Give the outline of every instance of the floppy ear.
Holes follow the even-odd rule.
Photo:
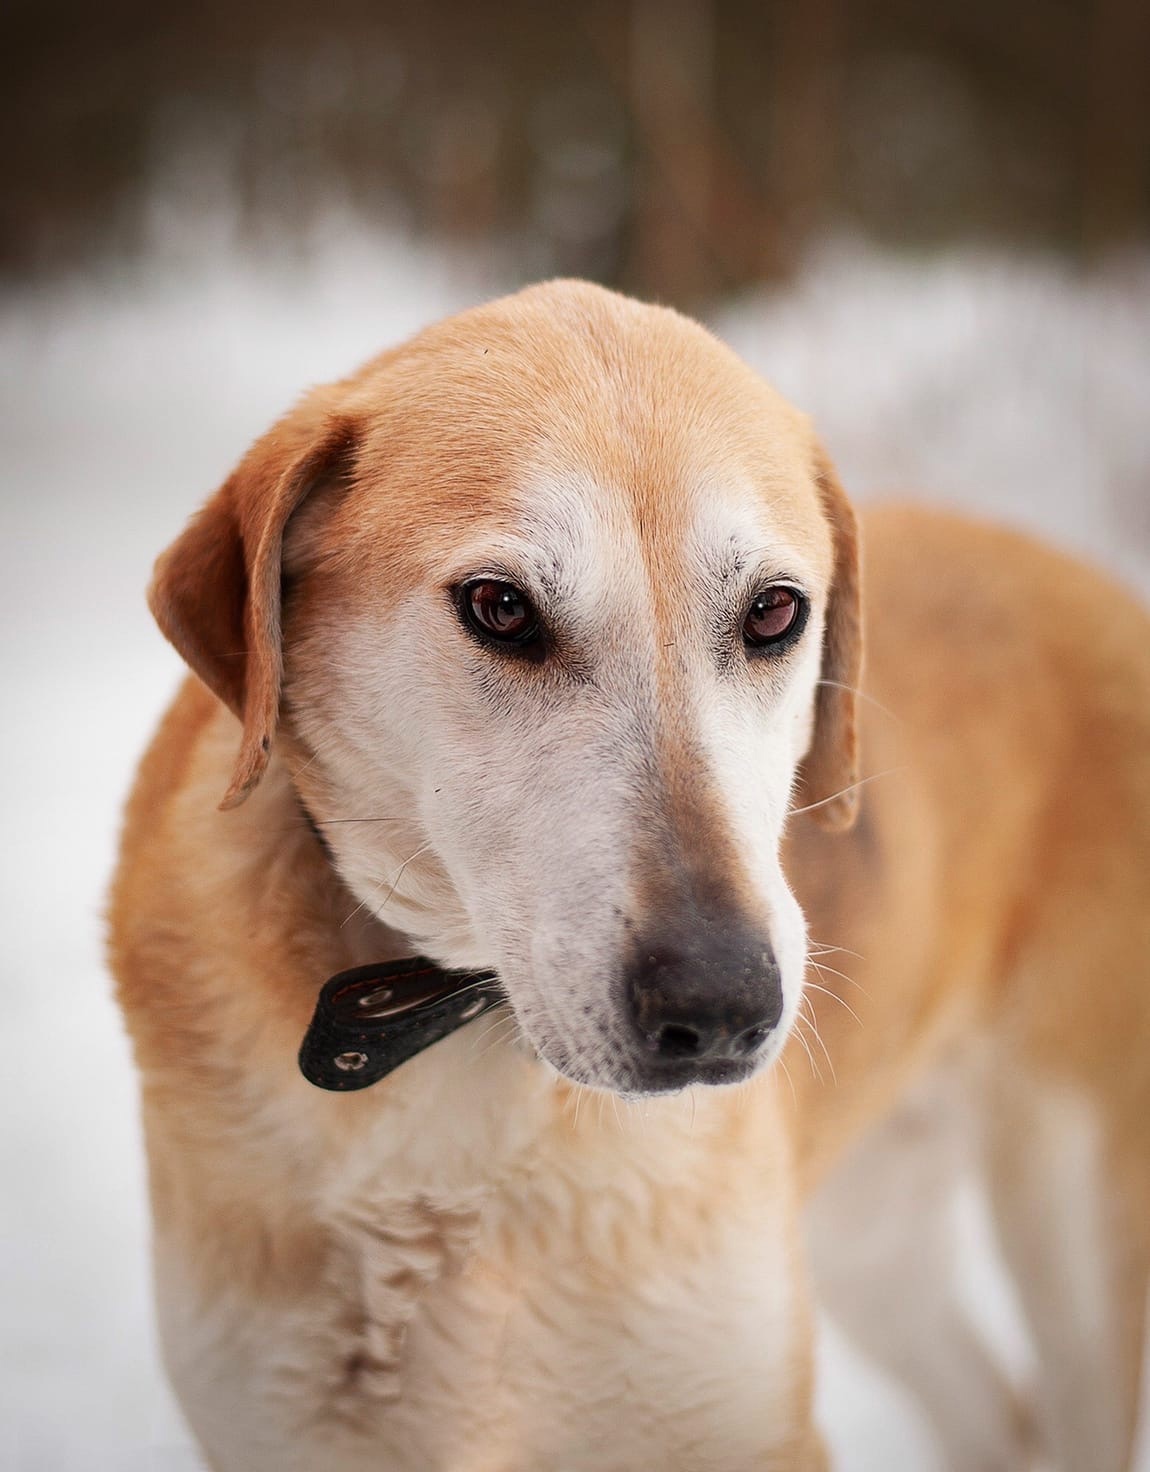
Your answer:
[[[243,731],[237,762],[221,808],[238,806],[257,785],[267,765],[278,718],[282,675],[281,624],[281,581],[283,537],[289,517],[321,479],[326,478],[348,454],[353,442],[352,425],[313,400],[301,406],[257,442],[227,481],[158,560],[148,595],[149,606],[162,631],[197,675],[242,721]]]
[[[833,579],[824,635],[820,684],[817,688],[813,740],[801,767],[802,804],[822,826],[836,832],[851,827],[858,813],[859,750],[857,711],[862,662],[861,599],[859,536],[856,517],[825,451],[817,447],[815,461],[816,476],[823,507],[832,531],[834,552]]]

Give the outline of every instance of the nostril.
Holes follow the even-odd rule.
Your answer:
[[[697,1056],[702,1049],[702,1040],[698,1031],[690,1026],[679,1024],[664,1024],[654,1036],[655,1049],[661,1056],[673,1058],[685,1058]]]
[[[636,949],[623,975],[631,1045],[643,1055],[646,1067],[679,1078],[690,1075],[708,1079],[729,1077],[736,1070],[749,1073],[765,1052],[782,1014],[781,982],[768,945],[759,937],[721,934],[714,925],[707,933],[680,947],[658,944]]]
[[[746,1030],[735,1039],[735,1050],[745,1057],[755,1051],[768,1037],[771,1029],[764,1025],[757,1025]]]

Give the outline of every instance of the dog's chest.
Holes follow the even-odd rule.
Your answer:
[[[491,1193],[451,1201],[362,1199],[347,1214],[335,1262],[344,1338],[320,1420],[333,1417],[354,1443],[389,1448],[382,1466],[601,1469],[642,1465],[744,1467],[783,1435],[798,1365],[790,1252],[765,1213],[753,1222],[737,1210],[728,1222],[705,1201],[634,1167],[589,1188],[586,1178],[543,1153]]]
[[[639,1466],[739,1472],[767,1460],[789,1437],[806,1345],[777,1176],[768,1160],[723,1169],[702,1107],[696,1133],[661,1124],[658,1110],[632,1130],[540,1128],[503,1150],[489,1140],[473,1175],[449,1152],[467,1140],[464,1126],[435,1135],[443,1147],[372,1168],[373,1149],[358,1153],[356,1166],[329,1177],[322,1199],[324,1266],[283,1300],[207,1301],[169,1292],[165,1328],[172,1373],[190,1417],[221,1467],[246,1472],[310,1472],[327,1465],[344,1472],[533,1471],[544,1466],[570,1472],[632,1472]],[[428,1164],[448,1161],[449,1176]]]

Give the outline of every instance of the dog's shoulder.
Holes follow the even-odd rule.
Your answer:
[[[122,1006],[143,1071],[201,1092],[224,1080],[237,1048],[267,1044],[291,1066],[314,1002],[317,985],[328,975],[358,961],[351,927],[341,932],[339,923],[353,907],[324,855],[298,803],[285,769],[274,761],[266,784],[239,811],[221,812],[219,806],[239,738],[237,719],[193,676],[180,689],[146,753],[127,804],[120,858],[108,909],[109,952]]]

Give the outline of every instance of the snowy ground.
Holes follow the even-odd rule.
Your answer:
[[[198,1465],[157,1368],[146,1277],[146,1229],[134,1080],[101,958],[101,906],[123,793],[148,732],[177,679],[177,662],[151,627],[141,599],[151,560],[257,433],[307,383],[341,371],[387,342],[489,290],[425,251],[334,230],[296,261],[256,266],[223,253],[198,266],[102,280],[0,302],[0,426],[3,461],[0,605],[5,830],[0,887],[8,913],[2,981],[7,1044],[0,1103],[0,1465],[15,1472],[182,1472]],[[815,415],[854,492],[912,488],[1028,524],[1092,554],[1150,590],[1150,263],[1133,260],[1090,282],[1046,262],[969,255],[915,266],[838,243],[784,297],[754,296],[726,308],[715,324],[758,366]],[[854,1358],[830,1331],[824,1341],[823,1413],[844,1472],[937,1468],[928,1440],[896,1392]],[[1009,1333],[1009,1306],[975,1225],[969,1227],[971,1293]]]

